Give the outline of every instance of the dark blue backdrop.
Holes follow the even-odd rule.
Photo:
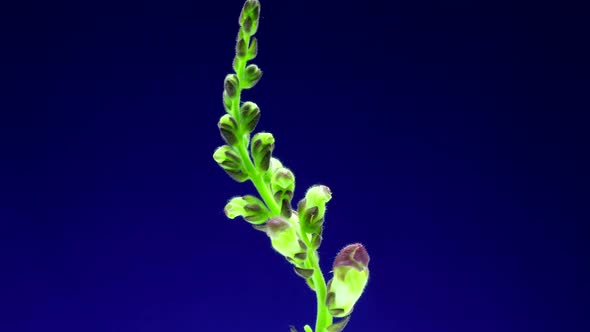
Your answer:
[[[455,332],[588,331],[589,279],[585,269],[587,190],[584,172],[588,170],[585,120],[589,83],[583,13],[580,9],[533,4],[439,1],[263,1],[257,64],[266,72],[258,86],[244,96],[260,105],[263,112],[259,128],[276,134],[276,154],[297,176],[296,201],[311,184],[322,183],[333,189],[320,256],[326,272],[338,250],[347,243],[361,241],[370,251],[372,277],[346,331]],[[221,210],[230,196],[254,193],[251,185],[232,182],[210,158],[221,141],[215,124],[223,112],[221,97],[223,77],[230,72],[241,0],[192,1],[14,3],[1,11],[0,120],[0,332],[90,332],[287,331],[289,323],[300,327],[315,320],[315,296],[270,247],[264,234],[253,231],[245,222],[227,220]]]

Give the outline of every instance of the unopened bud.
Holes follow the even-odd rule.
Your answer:
[[[250,35],[252,35],[256,33],[258,25],[260,12],[260,4],[258,0],[247,0],[244,5],[239,19],[239,24],[243,27],[244,31]]]
[[[282,195],[291,199],[295,188],[295,179],[294,175],[290,169],[282,167],[275,171],[272,177],[271,182],[271,187],[273,194],[275,198],[279,199],[278,195]]]
[[[326,204],[332,197],[330,189],[328,187],[321,185],[317,185],[310,188],[307,192],[305,198],[298,203],[298,214],[303,230],[308,233],[321,233],[321,229],[323,225],[325,214]]]
[[[232,106],[233,102],[232,98],[228,95],[226,91],[224,89],[223,96],[223,102],[226,112],[231,113],[232,111]]]
[[[241,197],[234,197],[228,202],[224,209],[225,214],[228,218],[233,219],[238,216],[242,216],[246,221],[252,224],[257,225],[264,223],[268,219],[269,213],[268,209],[260,199],[250,195],[248,195]]]
[[[216,162],[224,169],[228,175],[238,182],[242,182],[247,181],[248,177],[247,173],[243,171],[242,161],[239,155],[228,145],[225,145],[220,147],[214,152],[213,157]]]
[[[268,171],[264,173],[264,178],[267,183],[269,183],[271,180],[272,176],[276,170],[282,167],[284,167],[283,166],[280,160],[276,158],[272,157],[271,158],[270,163]]]
[[[224,81],[224,89],[228,96],[228,97],[232,98],[236,97],[238,88],[239,86],[239,82],[238,78],[236,74],[230,74],[228,75],[227,75]]]
[[[237,141],[238,137],[238,125],[235,119],[229,114],[224,114],[226,115],[222,116],[218,124],[218,127],[221,135],[225,142],[230,145],[234,145]]]
[[[254,87],[258,82],[263,74],[259,67],[255,64],[251,64],[246,67],[245,72],[245,77],[244,82],[242,82],[243,88],[248,89]]]
[[[246,102],[241,106],[240,110],[241,122],[243,123],[245,131],[251,132],[254,130],[259,121],[260,117],[260,109],[255,103],[251,102]]]
[[[256,58],[258,51],[258,44],[256,36],[255,38],[254,36],[250,42],[250,45],[247,52],[247,58],[248,60],[252,60],[255,58]]]
[[[369,271],[368,266],[370,258],[366,250],[363,245],[358,243],[349,245],[342,249],[334,260],[333,268],[334,276],[328,284],[328,293],[326,303],[331,314],[335,317],[344,317],[350,314],[355,304],[362,294],[369,278]]]
[[[291,261],[301,261],[301,254],[305,254],[305,251],[300,244],[300,240],[295,227],[287,220],[281,217],[272,217],[266,224],[266,234],[270,237],[273,248],[281,254]]]
[[[273,174],[271,181],[271,190],[276,201],[280,202],[281,210],[281,215],[287,218],[290,218],[292,213],[291,202],[295,186],[295,178],[293,173],[289,169],[282,167],[276,170]]]
[[[271,133],[261,132],[253,136],[251,146],[251,154],[254,160],[254,163],[257,169],[262,171],[266,171],[269,169],[271,156],[274,149],[274,143],[275,141],[273,136]]]
[[[236,44],[236,55],[239,57],[245,57],[248,51],[248,48],[244,39],[239,39]]]

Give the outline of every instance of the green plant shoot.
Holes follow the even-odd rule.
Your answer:
[[[230,198],[223,212],[231,219],[240,217],[267,235],[274,250],[283,256],[293,267],[295,273],[304,279],[316,296],[317,304],[317,313],[314,330],[308,325],[304,326],[304,332],[338,332],[346,328],[355,304],[363,292],[369,277],[369,255],[361,244],[351,244],[343,248],[333,262],[333,277],[327,284],[320,268],[318,250],[321,244],[327,203],[333,198],[329,188],[323,185],[316,185],[308,189],[303,199],[298,202],[296,211],[292,207],[295,185],[294,173],[274,157],[275,139],[271,133],[263,132],[253,134],[260,117],[260,108],[254,102],[241,100],[242,92],[255,86],[263,75],[258,65],[248,63],[257,57],[258,42],[255,36],[259,26],[261,5],[258,0],[246,0],[239,18],[240,29],[238,33],[233,64],[234,73],[227,75],[224,81],[223,102],[226,113],[219,121],[218,125],[221,136],[226,144],[214,151],[213,158],[231,178],[239,182],[251,181],[260,197],[249,195]],[[297,331],[296,327],[290,326],[291,332]]]

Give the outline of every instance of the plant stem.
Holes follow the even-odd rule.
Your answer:
[[[302,237],[308,248],[306,266],[314,270],[312,277],[316,295],[317,305],[317,314],[316,319],[315,332],[325,332],[326,328],[332,324],[332,318],[325,304],[327,291],[325,279],[319,264],[319,257],[317,251],[313,249],[309,235],[301,230]],[[281,208],[274,198],[267,183],[263,180],[263,175],[255,168],[248,151],[248,140],[247,135],[242,134],[238,136],[237,148],[240,156],[248,173],[250,179],[261,197],[274,216],[279,216],[281,212]],[[239,114],[241,94],[242,88],[240,83],[237,90],[237,96],[232,107],[233,117],[240,121]],[[244,77],[246,61],[242,59],[238,59],[237,68],[238,81],[241,83]],[[249,45],[250,36],[245,36],[246,45]]]

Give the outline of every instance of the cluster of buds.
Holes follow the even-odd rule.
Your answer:
[[[236,46],[236,55],[234,61],[234,69],[239,72],[240,63],[244,63],[253,59],[257,56],[258,48],[258,43],[256,37],[252,37],[257,31],[259,23],[260,11],[260,4],[258,0],[249,0],[245,2],[239,19],[240,29],[237,37]],[[262,72],[258,66],[254,64],[250,64],[245,69],[241,84],[241,88],[248,89],[255,86],[262,76]]]
[[[256,133],[250,138],[260,119],[260,108],[255,103],[248,101],[240,104],[241,92],[256,85],[263,73],[257,65],[247,63],[258,55],[258,43],[255,34],[258,28],[260,15],[260,4],[258,0],[246,0],[239,19],[240,28],[237,38],[233,65],[234,73],[227,75],[224,80],[223,103],[227,113],[220,118],[218,125],[220,134],[226,144],[218,148],[214,153],[213,158],[231,178],[241,183],[251,178],[264,200],[250,195],[230,198],[223,211],[230,220],[240,216],[255,228],[264,232],[269,237],[272,247],[292,264],[297,275],[301,276],[314,291],[318,290],[318,299],[323,299],[322,295],[323,279],[318,263],[317,250],[321,243],[327,203],[332,199],[331,189],[322,185],[311,186],[297,206],[297,212],[292,211],[291,204],[295,188],[295,177],[292,171],[284,166],[279,160],[273,157],[275,140],[272,134],[265,132]],[[363,292],[369,277],[369,257],[364,247],[360,244],[351,244],[341,250],[334,261],[333,268],[334,275],[327,285],[325,304],[331,316],[343,319],[328,326],[316,327],[318,331],[341,332],[347,324],[355,304]],[[311,326],[305,325],[305,332],[312,332]],[[293,326],[290,331],[297,331]]]
[[[355,304],[362,294],[369,278],[369,271],[368,266],[370,259],[368,253],[362,244],[351,244],[342,249],[334,260],[333,267],[334,276],[328,283],[328,291],[326,303],[331,315],[335,317],[344,317],[350,315],[353,309]]]
[[[326,203],[331,200],[332,196],[330,189],[328,187],[321,185],[317,185],[309,188],[304,198],[298,204],[298,214],[301,225],[304,232],[309,233],[321,234],[326,208]]]

